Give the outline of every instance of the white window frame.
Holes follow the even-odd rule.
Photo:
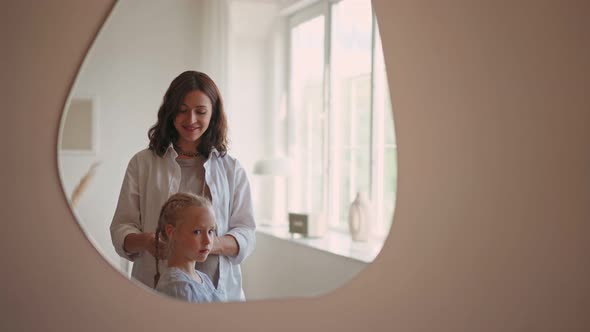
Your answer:
[[[294,28],[303,23],[323,15],[324,17],[324,72],[322,76],[323,88],[323,109],[326,110],[327,102],[328,99],[326,94],[329,89],[326,85],[329,76],[327,72],[330,68],[326,64],[326,60],[329,56],[328,52],[330,43],[329,36],[327,32],[330,24],[329,17],[329,1],[317,1],[317,2],[294,13],[288,17],[288,26],[286,39],[287,43],[287,49],[286,53],[287,57],[286,66],[287,73],[286,77],[287,87],[287,109],[288,117],[287,128],[288,132],[287,139],[287,148],[290,149],[293,138],[294,124],[288,120],[293,119],[293,111],[291,83],[291,33]],[[325,210],[329,211],[329,208],[326,206],[328,201],[327,192],[328,181],[325,176],[323,185],[324,191],[322,200]],[[324,174],[327,174],[328,168],[328,155],[324,153],[322,163],[324,170]],[[323,151],[328,151],[327,140],[324,140]],[[329,122],[329,118],[324,124],[323,132],[328,133],[326,126]],[[291,151],[287,151],[288,155],[291,155]],[[301,213],[306,211],[297,211]]]

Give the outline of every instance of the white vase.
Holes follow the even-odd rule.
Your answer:
[[[355,199],[351,204],[349,210],[349,216],[348,220],[349,224],[349,230],[353,241],[365,242],[368,241],[370,220],[370,207],[369,202],[365,194],[361,192],[358,192]]]

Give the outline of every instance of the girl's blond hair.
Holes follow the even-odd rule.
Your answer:
[[[187,193],[176,193],[170,197],[162,207],[161,210],[155,235],[156,247],[155,246],[156,273],[154,277],[154,288],[156,287],[160,277],[159,264],[159,246],[158,246],[160,234],[165,241],[169,240],[165,231],[165,227],[169,224],[175,227],[180,226],[179,219],[179,213],[183,210],[190,206],[207,208],[214,215],[213,207],[210,201],[205,197]],[[167,256],[171,250],[172,243],[168,243]]]

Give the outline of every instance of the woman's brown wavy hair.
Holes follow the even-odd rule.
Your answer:
[[[149,149],[155,152],[158,156],[162,157],[171,143],[175,143],[178,138],[178,133],[174,126],[174,120],[187,93],[196,90],[201,91],[208,96],[212,104],[212,113],[210,122],[208,128],[201,137],[196,151],[207,158],[213,147],[223,155],[228,151],[227,126],[227,122],[224,109],[223,102],[219,89],[212,79],[207,75],[201,72],[193,71],[185,71],[175,78],[171,83],[164,96],[162,104],[159,109],[157,123],[148,130],[149,144]]]

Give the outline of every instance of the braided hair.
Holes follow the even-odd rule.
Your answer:
[[[158,225],[155,234],[155,238],[156,244],[155,251],[156,273],[154,277],[154,287],[155,289],[160,278],[159,263],[159,244],[160,235],[165,241],[169,240],[165,231],[165,226],[169,224],[175,227],[181,226],[178,222],[179,212],[191,206],[209,208],[213,214],[213,208],[211,202],[205,197],[187,193],[176,193],[170,197],[162,207],[161,210],[158,221]],[[168,243],[166,257],[172,252],[173,243]]]

